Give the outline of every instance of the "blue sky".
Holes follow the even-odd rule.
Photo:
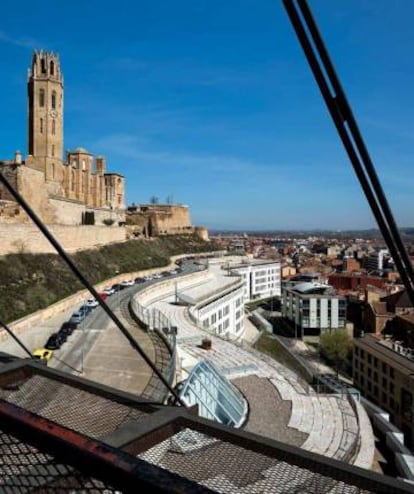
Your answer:
[[[345,156],[280,0],[145,0],[131,1],[73,0],[69,2],[25,1],[3,3],[0,21],[1,110],[0,131],[0,158],[10,158],[17,148],[26,153],[26,74],[33,47],[59,52],[65,79],[65,149],[82,146],[95,154],[105,154],[109,169],[123,173],[127,180],[127,203],[147,202],[153,194],[163,201],[171,194],[176,202],[190,205],[193,223],[215,228],[261,229],[368,228],[376,226],[353,172]],[[412,27],[414,4],[411,0],[309,0],[357,118],[398,223],[403,226],[414,225],[412,201],[414,148],[414,31]]]

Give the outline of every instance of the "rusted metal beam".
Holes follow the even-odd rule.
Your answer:
[[[53,456],[56,460],[74,468],[85,475],[96,478],[125,493],[134,493],[138,491],[156,493],[188,493],[213,494],[211,490],[139,459],[119,449],[82,435],[0,399],[0,421],[2,431],[13,436],[43,452]]]

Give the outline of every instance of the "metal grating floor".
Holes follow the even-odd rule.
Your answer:
[[[150,414],[131,407],[58,381],[39,375],[34,375],[22,381],[12,389],[0,389],[0,397],[8,402],[26,409],[42,417],[53,421],[63,426],[93,438],[98,438],[112,432],[124,423],[132,420],[139,421],[147,417]]]
[[[138,456],[140,458],[169,471],[201,484],[219,493],[237,494],[260,493],[283,494],[320,494],[324,493],[341,494],[375,494],[374,491],[360,489],[351,484],[344,483],[323,475],[323,465],[319,474],[289,463],[250,450],[206,435],[187,428]],[[186,448],[176,448],[183,438],[193,445]]]
[[[6,433],[0,432],[0,492],[5,493],[22,494],[35,492],[44,494],[53,493],[103,493],[108,494],[117,492],[116,490],[96,479],[85,476],[75,470],[70,466],[57,462],[52,456],[42,453],[35,448]]]

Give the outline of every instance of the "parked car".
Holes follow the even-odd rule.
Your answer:
[[[109,296],[115,293],[115,289],[112,287],[105,287],[103,291],[104,294],[108,296]]]
[[[47,364],[53,356],[53,351],[50,350],[45,348],[39,348],[41,349],[36,349],[32,354],[33,358],[38,360],[42,363]]]
[[[124,280],[120,283],[121,287],[126,287],[133,286],[135,284],[134,281],[135,280]]]
[[[86,317],[92,310],[92,308],[85,303],[78,309],[78,312],[84,312]]]
[[[98,294],[102,301],[103,300],[105,301],[106,300],[108,295],[104,292],[102,292],[98,293]]]
[[[99,303],[96,299],[92,298],[94,299],[88,299],[85,304],[87,307],[92,308],[92,309],[97,307],[99,304]]]
[[[77,324],[79,324],[85,319],[86,315],[84,312],[76,312],[72,314],[72,315],[69,322]]]
[[[53,333],[48,339],[45,345],[45,349],[51,350],[55,350],[59,349],[66,340],[66,337],[62,334],[57,333]]]
[[[77,326],[77,324],[73,322],[68,322],[70,321],[63,323],[61,327],[58,332],[64,335],[66,335],[66,337],[71,335],[76,328]]]
[[[112,286],[113,292],[113,293],[117,292],[123,289],[122,285],[120,284],[115,284]]]
[[[156,279],[161,279],[162,277],[163,276],[159,273],[157,273],[153,275],[153,278]]]
[[[136,279],[135,277],[135,282],[136,284],[140,284],[145,283],[146,280],[145,279],[141,277],[137,277]]]

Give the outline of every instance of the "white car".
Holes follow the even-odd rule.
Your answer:
[[[108,296],[109,296],[115,293],[115,290],[111,287],[105,287],[103,291],[103,293],[104,293]]]
[[[120,284],[121,286],[126,287],[135,285],[135,284],[134,280],[123,280]]]
[[[95,299],[88,299],[85,304],[87,306],[93,308],[97,307],[99,304],[97,300]]]

